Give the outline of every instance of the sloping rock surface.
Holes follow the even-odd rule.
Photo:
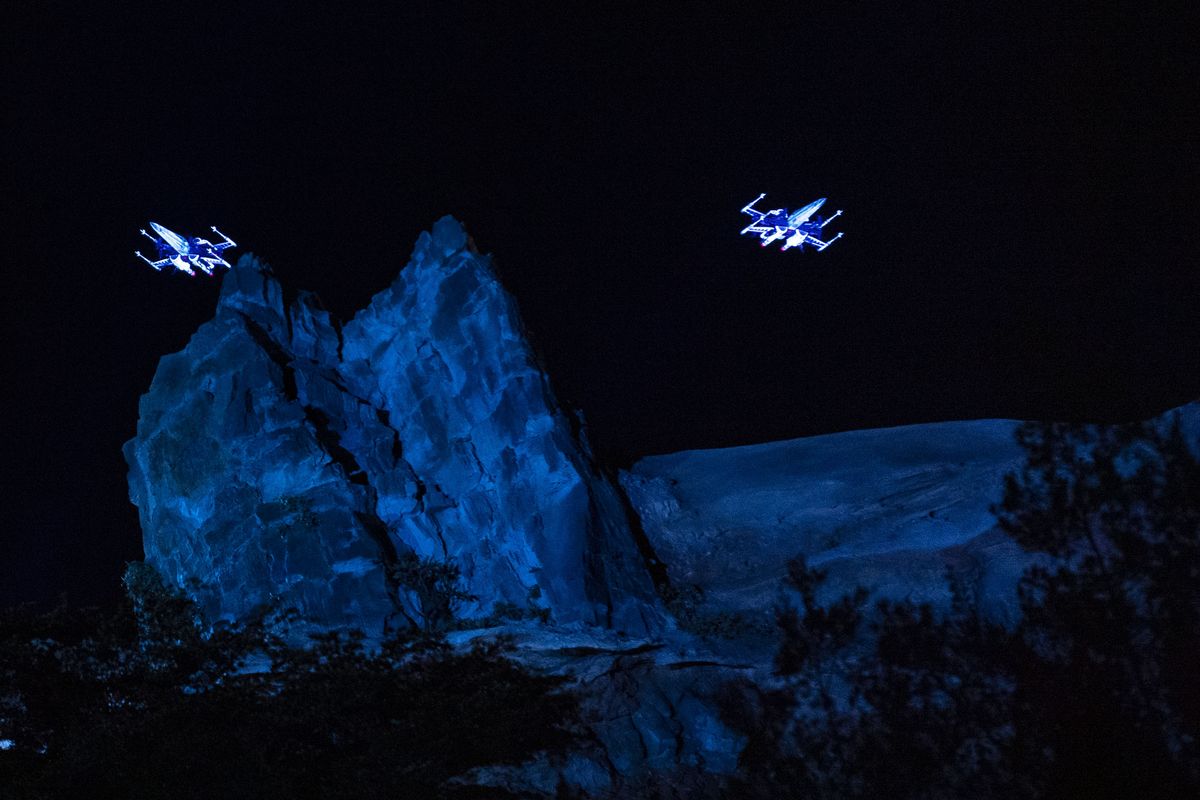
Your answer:
[[[969,584],[988,609],[1003,616],[1014,610],[1016,580],[1026,561],[1019,548],[999,532],[989,506],[1001,499],[1004,474],[1018,468],[1023,458],[1014,438],[1016,421],[984,420],[857,431],[724,450],[692,451],[644,459],[621,477],[651,542],[670,569],[672,580],[701,587],[708,610],[760,614],[780,599],[780,585],[789,559],[801,556],[830,575],[824,590],[832,597],[862,585],[879,595],[941,605],[949,599],[947,573]]]
[[[651,545],[668,568],[672,582],[700,587],[707,614],[736,613],[764,619],[781,596],[779,587],[789,559],[800,556],[828,573],[825,597],[837,597],[861,584],[879,597],[927,602],[944,609],[950,601],[949,577],[953,577],[987,615],[999,620],[1014,620],[1017,613],[1016,583],[1030,558],[999,529],[991,507],[1002,499],[1004,474],[1018,470],[1025,457],[1015,440],[1017,421],[996,419],[927,424],[839,433],[735,448],[683,452],[643,459],[620,477]],[[1158,418],[1165,425],[1178,414],[1186,435],[1200,441],[1200,403],[1191,403]]]
[[[163,357],[150,389],[141,399],[137,436],[125,445],[131,499],[139,508],[147,560],[180,585],[188,585],[213,617],[238,618],[267,600],[294,607],[321,626],[357,626],[372,634],[398,622],[404,593],[389,583],[387,566],[405,553],[457,561],[475,601],[460,610],[464,616],[483,616],[499,601],[525,610],[545,610],[556,623],[598,625],[644,635],[661,623],[653,587],[615,487],[596,471],[586,443],[558,404],[524,337],[515,304],[496,279],[488,257],[473,253],[461,224],[446,216],[420,237],[407,269],[344,328],[307,293],[288,303],[269,268],[247,255],[225,276],[216,316],[197,331],[183,352]]]

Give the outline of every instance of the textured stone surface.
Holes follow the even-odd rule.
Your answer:
[[[985,607],[1003,617],[1014,612],[1015,582],[1026,560],[1017,546],[999,533],[988,506],[1001,498],[1003,475],[1019,466],[1022,456],[1014,438],[1016,421],[986,420],[849,432],[725,450],[687,452],[645,459],[621,477],[648,535],[676,581],[702,586],[709,609],[757,614],[780,600],[780,584],[788,560],[799,555],[830,573],[825,593],[833,595],[863,584],[879,595],[941,604],[948,599],[947,571],[976,588]]]
[[[469,250],[463,227],[447,216],[420,237],[408,268],[343,329],[308,293],[285,305],[280,285],[262,263],[246,256],[225,276],[216,316],[198,330],[184,351],[163,358],[149,391],[141,400],[137,437],[126,444],[131,499],[139,508],[147,560],[181,585],[198,580],[195,594],[213,616],[238,617],[268,599],[296,608],[320,625],[356,625],[374,634],[397,612],[383,567],[405,551],[458,562],[475,601],[460,610],[465,617],[487,614],[496,602],[546,609],[557,624],[596,624],[645,635],[661,622],[653,589],[615,488],[595,471],[585,442],[573,430],[530,351],[514,303],[498,282],[487,258]]]
[[[1030,557],[998,529],[991,507],[1002,499],[1004,475],[1020,468],[1025,456],[1015,441],[1016,420],[977,420],[855,431],[722,450],[690,451],[643,459],[620,477],[647,536],[675,582],[701,587],[707,612],[766,616],[781,596],[780,584],[788,560],[798,555],[829,573],[824,596],[835,597],[861,584],[879,597],[927,602],[944,609],[950,600],[949,575],[974,596],[981,611],[998,620],[1015,620],[1017,612],[1016,584]],[[1200,441],[1200,402],[1177,409],[1186,434]],[[1165,425],[1177,412],[1167,412],[1157,422]]]

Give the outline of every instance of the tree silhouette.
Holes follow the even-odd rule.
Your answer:
[[[561,752],[573,739],[576,701],[559,678],[533,675],[508,658],[497,642],[456,651],[437,638],[409,632],[369,648],[360,632],[334,632],[317,637],[306,647],[295,647],[273,632],[288,615],[261,614],[245,624],[205,626],[191,601],[169,590],[154,572],[139,564],[126,573],[127,602],[114,613],[60,607],[43,615],[25,607],[0,611],[0,741],[0,797],[241,798],[245,797],[338,798],[479,796],[451,780],[481,766],[519,763],[542,751]],[[502,790],[487,789],[487,797],[504,797]]]
[[[1028,570],[1022,582],[1023,638],[1030,651],[1020,680],[1019,726],[1053,755],[1047,770],[1048,791],[1055,794],[1085,793],[1093,797],[1178,797],[1200,790],[1200,694],[1196,678],[1200,669],[1200,441],[1189,446],[1177,415],[1171,422],[1112,426],[1025,424],[1017,434],[1029,457],[1020,472],[1007,478],[1000,525],[1025,548],[1053,560]]]
[[[1017,434],[1028,458],[1020,470],[1006,478],[1003,504],[996,509],[1002,527],[1036,559],[1019,584],[1023,619],[1012,629],[982,619],[952,579],[953,606],[940,616],[927,606],[884,602],[865,614],[862,589],[825,607],[814,600],[823,574],[794,561],[785,582],[800,603],[777,614],[781,638],[774,686],[758,687],[745,682],[727,687],[723,705],[726,720],[749,740],[732,790],[739,796],[940,798],[1063,797],[1200,797],[1200,467],[1200,442],[1189,443],[1177,417],[1172,422],[1114,426],[1026,423]]]

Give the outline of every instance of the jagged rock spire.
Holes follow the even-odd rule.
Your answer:
[[[485,615],[497,601],[548,612],[556,622],[605,625],[639,634],[657,627],[659,617],[652,587],[616,488],[597,472],[532,355],[513,298],[501,287],[487,257],[475,253],[461,224],[445,216],[419,238],[409,266],[344,327],[305,292],[289,305],[268,266],[246,254],[225,277],[216,316],[200,328],[183,351],[163,358],[149,392],[142,397],[137,437],[125,445],[132,501],[139,507],[147,559],[180,585],[198,579],[197,595],[211,614],[237,618],[265,600],[295,606],[324,626],[359,625],[370,631],[395,621],[397,588],[388,584],[386,566],[404,552],[456,560],[469,590],[480,599],[463,613]]]

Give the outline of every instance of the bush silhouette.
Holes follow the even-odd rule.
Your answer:
[[[360,632],[326,633],[306,647],[291,646],[273,632],[281,617],[264,614],[246,624],[205,627],[190,600],[169,590],[157,575],[140,564],[126,574],[129,599],[114,613],[60,607],[44,614],[20,607],[0,612],[0,738],[10,743],[0,754],[0,796],[6,797],[298,798],[453,797],[471,792],[450,780],[480,766],[519,763],[542,751],[560,751],[572,741],[576,701],[559,678],[533,675],[509,659],[495,642],[459,652],[431,637],[396,637],[369,648]]]
[[[996,509],[1002,528],[1044,563],[1028,570],[1021,580],[1022,621],[1012,629],[982,620],[955,584],[950,613],[936,616],[928,606],[882,602],[868,614],[862,590],[823,608],[813,598],[823,576],[798,560],[790,566],[787,584],[799,598],[799,606],[780,609],[777,619],[782,639],[776,662],[777,684],[765,688],[742,682],[725,687],[724,718],[748,738],[732,791],[738,796],[942,798],[1085,797],[1091,798],[1200,796],[1200,462],[1200,442],[1189,444],[1177,419],[1172,423],[1117,426],[1025,424],[1017,435],[1028,456],[1020,471],[1007,477],[1003,504]]]

